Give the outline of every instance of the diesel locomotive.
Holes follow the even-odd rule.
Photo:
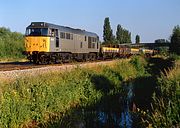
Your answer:
[[[152,50],[146,51],[148,50],[141,50],[138,48],[130,48],[129,46],[123,45],[107,45],[105,46],[100,44],[98,35],[96,33],[90,32],[84,30],[67,27],[44,22],[33,22],[26,28],[25,39],[25,45],[27,58],[32,62],[38,64],[60,63],[67,62],[74,60],[83,61],[91,60],[95,60],[99,58],[105,59],[108,58],[113,58],[128,57],[135,54],[139,54],[142,52],[150,54],[152,53]]]
[[[27,58],[34,63],[46,64],[47,63],[58,63],[70,61],[73,59],[78,60],[95,60],[98,56],[100,48],[99,38],[97,34],[96,33],[88,32],[84,30],[76,29],[68,27],[56,25],[44,22],[33,22],[26,28],[25,41],[25,46],[26,50]]]

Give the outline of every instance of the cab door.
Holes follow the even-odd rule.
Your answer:
[[[51,49],[50,47],[52,53],[53,52],[59,52],[60,50],[60,43],[59,34],[59,30],[57,29],[51,29]]]
[[[58,29],[55,29],[55,45],[56,51],[59,51],[60,49],[60,43],[59,40],[60,42],[59,37],[59,33]]]

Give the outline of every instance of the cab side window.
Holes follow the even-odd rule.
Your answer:
[[[55,29],[51,29],[51,36],[54,37],[55,37]]]

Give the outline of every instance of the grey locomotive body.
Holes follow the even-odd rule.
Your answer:
[[[26,51],[28,55],[29,59],[35,63],[56,63],[60,62],[69,61],[73,59],[80,60],[93,60],[97,58],[100,49],[99,38],[97,34],[83,30],[66,27],[52,24],[43,22],[32,22],[26,29],[26,36],[25,43]]]

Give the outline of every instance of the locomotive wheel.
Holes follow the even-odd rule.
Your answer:
[[[32,59],[34,60],[32,60],[34,64],[39,64],[39,59],[35,58]]]
[[[72,62],[72,54],[68,54],[67,60],[68,62]]]
[[[60,64],[62,63],[62,57],[60,55],[56,55],[55,59],[55,63]]]
[[[94,61],[95,59],[96,61],[96,54],[94,53],[90,53],[90,60]]]
[[[39,59],[39,64],[47,64],[47,59],[46,55],[41,55]]]
[[[54,64],[56,61],[56,57],[54,56],[49,56],[49,64]]]
[[[61,64],[63,63],[62,58],[58,58],[56,61],[56,63]]]
[[[90,55],[88,54],[84,54],[84,61],[89,61],[90,59]]]

